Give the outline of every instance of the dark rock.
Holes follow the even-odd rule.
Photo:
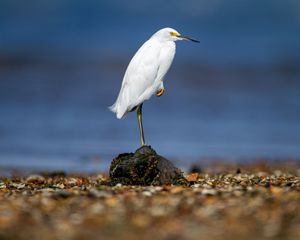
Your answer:
[[[137,149],[135,153],[127,153],[121,154],[112,161],[109,174],[110,174],[111,184],[114,185],[120,183],[124,185],[162,185],[166,184],[183,185],[188,185],[187,180],[183,176],[181,170],[175,167],[170,161],[159,155],[149,146],[142,146],[141,148]]]
[[[201,170],[200,166],[196,165],[192,165],[189,171],[189,173],[202,173],[202,168]]]

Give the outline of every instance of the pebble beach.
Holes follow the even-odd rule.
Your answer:
[[[189,186],[172,185],[156,186],[127,186],[119,184],[111,186],[109,178],[106,174],[82,175],[76,174],[66,174],[62,172],[42,173],[4,177],[0,177],[0,239],[154,239],[200,239],[204,240],[235,239],[300,239],[300,165],[296,163],[291,165],[265,165],[253,164],[237,168],[229,164],[218,165],[189,173],[185,173]]]

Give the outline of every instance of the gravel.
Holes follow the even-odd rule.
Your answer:
[[[200,173],[185,174],[190,186],[128,186],[119,184],[111,187],[108,177],[104,174],[86,176],[61,174],[35,174],[27,176],[0,177],[0,239],[134,239],[200,239],[204,240],[239,239],[300,239],[300,168],[297,164],[290,167],[286,165],[278,166],[239,166],[238,170],[232,166],[223,165],[220,167],[203,169]]]

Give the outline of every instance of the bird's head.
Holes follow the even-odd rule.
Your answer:
[[[187,36],[182,36],[179,32],[172,28],[163,28],[156,32],[152,37],[155,37],[163,41],[172,41],[183,40],[187,40],[199,43],[200,41],[194,39]]]

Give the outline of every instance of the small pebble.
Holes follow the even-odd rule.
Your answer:
[[[143,196],[150,197],[152,196],[152,193],[149,191],[143,191],[142,194]]]
[[[203,189],[201,193],[204,195],[216,195],[217,193],[218,192],[214,189]]]
[[[41,184],[45,182],[45,178],[43,176],[39,175],[35,174],[37,175],[31,175],[28,177],[27,177],[25,181],[26,181],[26,183]]]

